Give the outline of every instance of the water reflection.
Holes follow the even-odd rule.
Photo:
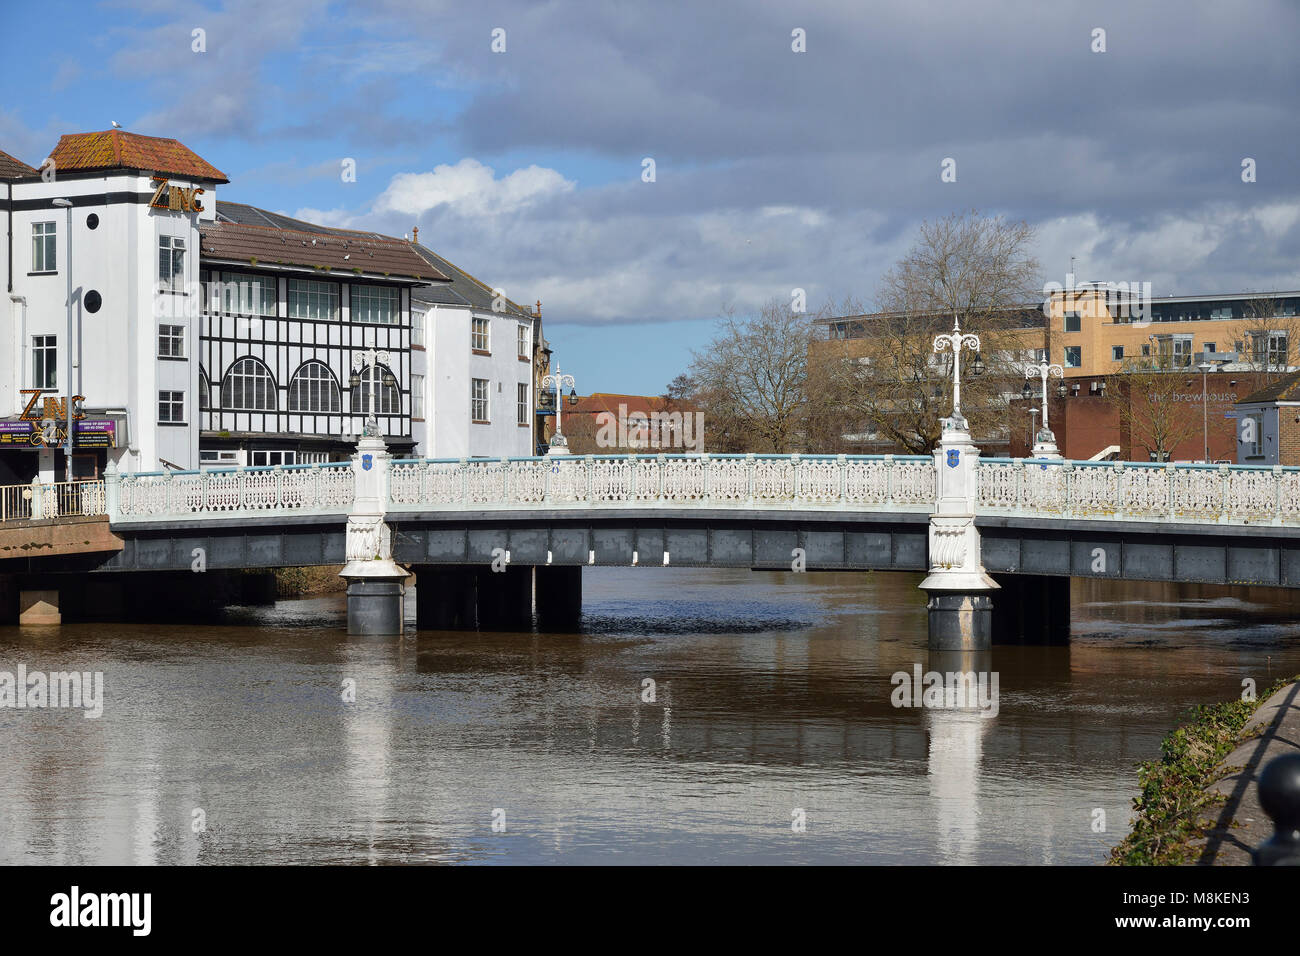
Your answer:
[[[0,709],[0,740],[9,762],[0,782],[0,862],[118,863],[375,862],[689,862],[1094,863],[1121,837],[1136,784],[1134,764],[1155,754],[1160,739],[1188,705],[1236,695],[1242,678],[1300,672],[1300,627],[1292,623],[1290,598],[1269,592],[1076,583],[1074,637],[1069,647],[1000,647],[977,659],[933,656],[926,650],[924,601],[912,575],[784,574],[676,569],[588,570],[582,635],[414,632],[397,641],[346,638],[340,598],[328,597],[242,610],[211,626],[78,625],[36,630],[0,629],[0,667],[99,670],[105,673],[105,712],[97,721],[75,712]],[[892,676],[917,669],[998,676],[998,707],[895,707]],[[1093,809],[1105,808],[1110,831],[1092,833]],[[806,813],[805,833],[790,826],[796,810]],[[505,831],[493,831],[493,811],[504,812]],[[195,833],[194,811],[202,809],[207,825]]]

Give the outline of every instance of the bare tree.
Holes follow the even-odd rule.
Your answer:
[[[773,298],[754,315],[739,316],[730,308],[723,313],[714,339],[702,351],[694,352],[689,374],[695,388],[694,398],[704,412],[709,446],[713,450],[780,453],[802,450],[806,440],[803,425],[806,402],[807,357],[813,331],[806,315],[792,311],[789,303]]]
[[[1168,461],[1179,445],[1196,435],[1201,430],[1202,422],[1199,406],[1181,400],[1188,372],[1170,353],[1161,353],[1147,358],[1131,358],[1122,363],[1120,377],[1114,379],[1116,385],[1106,393],[1105,399],[1118,415],[1121,436],[1127,436],[1130,452],[1136,446],[1146,450],[1152,461]]]
[[[1038,263],[1028,251],[1035,232],[1027,223],[984,217],[972,211],[921,224],[914,247],[881,278],[875,314],[865,316],[855,302],[843,304],[854,310],[843,338],[833,323],[831,340],[817,345],[818,375],[824,377],[845,416],[845,424],[913,453],[928,453],[939,443],[942,419],[951,413],[952,352],[934,353],[933,336],[950,330],[956,317],[964,330],[981,336],[981,352],[977,363],[969,353],[963,354],[963,410],[977,439],[1005,438],[1010,399],[1021,394],[1026,359],[1042,344],[1043,317],[1036,304],[1042,298]]]
[[[1246,302],[1244,318],[1231,329],[1234,337],[1233,347],[1239,341],[1242,347],[1240,361],[1248,365],[1256,377],[1257,387],[1262,387],[1296,368],[1292,361],[1300,347],[1300,316],[1282,314],[1281,301],[1272,294],[1262,294]]]

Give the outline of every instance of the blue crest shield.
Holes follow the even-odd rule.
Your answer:
[[[368,471],[372,469],[373,463],[373,454],[362,454],[362,466],[363,470]]]
[[[947,465],[952,468],[957,467],[960,459],[960,450],[956,449],[952,449],[947,451]]]

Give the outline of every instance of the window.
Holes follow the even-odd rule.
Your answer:
[[[1064,332],[1081,332],[1081,313],[1077,311],[1069,311],[1064,314]]]
[[[1158,339],[1159,351],[1162,362],[1175,367],[1191,367],[1193,341],[1191,336],[1165,336]]]
[[[340,313],[339,286],[335,283],[310,280],[289,279],[287,284],[288,314],[291,318],[326,320],[338,320]]]
[[[529,387],[527,383],[518,383],[517,390],[517,425],[527,425],[529,422]]]
[[[57,256],[56,252],[57,238],[57,226],[55,221],[33,223],[32,230],[32,272],[53,272],[57,270]]]
[[[32,388],[53,389],[57,388],[57,335],[35,335],[32,339]]]
[[[265,316],[275,316],[277,311],[276,279],[249,274],[230,273],[223,275],[222,288],[222,303],[223,311],[230,314]]]
[[[412,310],[412,325],[411,342],[413,346],[425,346],[424,329],[424,324],[425,316],[424,311]]]
[[[422,419],[425,417],[424,410],[424,375],[411,375],[412,408],[412,418]]]
[[[1208,353],[1216,353],[1216,343],[1212,342],[1205,342],[1203,350]]]
[[[1143,344],[1141,347],[1141,355],[1144,357],[1149,357],[1151,353],[1151,348],[1150,344]]]
[[[1244,342],[1241,340],[1236,340],[1234,343],[1234,349],[1239,355],[1244,352]]]
[[[240,453],[236,450],[206,450],[200,449],[200,464],[236,466],[240,464]]]
[[[184,326],[172,325],[160,325],[158,332],[158,357],[171,358],[183,358],[185,354],[185,336],[186,330]]]
[[[488,352],[490,343],[489,332],[489,319],[476,317],[472,319],[472,349],[475,351]]]
[[[210,407],[210,390],[209,381],[205,372],[201,370],[199,378],[199,404],[200,410],[207,409]]]
[[[282,465],[292,465],[297,463],[297,453],[292,450],[255,450],[250,452],[250,465],[257,467],[272,467]]]
[[[526,360],[530,359],[529,348],[529,331],[527,326],[520,324],[517,328],[517,354],[519,359]]]
[[[489,423],[489,404],[488,381],[484,379],[471,379],[471,413],[472,421],[478,423]]]
[[[1262,457],[1264,453],[1263,448],[1263,414],[1252,414],[1245,417],[1244,422],[1248,422],[1250,426],[1242,428],[1243,442],[1245,444],[1247,457]]]
[[[1048,350],[1044,348],[1034,350],[1034,361],[1039,364],[1048,361]]]
[[[378,415],[397,415],[401,413],[401,401],[395,378],[389,369],[381,365],[376,365],[365,368],[359,377],[359,383],[352,388],[352,409],[355,414],[370,414],[370,401],[371,385],[373,381],[377,408],[374,413]]]
[[[1266,350],[1264,359],[1268,367],[1286,368],[1288,364],[1288,335],[1283,332],[1269,332],[1266,338]]]
[[[159,290],[163,292],[179,293],[185,291],[185,273],[184,269],[185,239],[178,237],[164,236],[159,238]]]
[[[338,413],[341,409],[341,391],[328,367],[323,363],[315,360],[304,363],[290,381],[288,401],[288,411],[319,413]]]
[[[227,373],[222,383],[221,398],[223,408],[230,410],[273,411],[277,408],[275,383],[267,367],[256,358],[246,357],[235,362]]]
[[[1112,361],[1122,361],[1124,358],[1124,346],[1112,346]]]
[[[396,324],[400,322],[400,294],[398,289],[368,285],[355,285],[351,287],[350,307],[352,321],[376,324]]]
[[[158,422],[163,423],[185,423],[184,406],[184,393],[180,391],[158,391]]]
[[[1068,368],[1077,368],[1081,367],[1081,346],[1070,346],[1065,348],[1064,352],[1065,358],[1065,366]]]

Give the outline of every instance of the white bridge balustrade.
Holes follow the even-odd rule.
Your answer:
[[[388,512],[515,511],[532,508],[586,510],[671,509],[931,513],[935,503],[935,462],[931,456],[695,455],[561,456],[500,459],[392,460],[386,476]],[[977,514],[1066,519],[1165,523],[1300,527],[1300,468],[981,458],[977,472]],[[107,475],[104,480],[0,486],[0,522],[107,514],[113,524],[240,517],[282,513],[346,517],[354,500],[353,464],[341,463]]]
[[[309,515],[337,515],[343,520],[354,498],[354,479],[350,463],[212,469],[106,476],[112,524],[264,515],[273,512]]]
[[[398,460],[390,465],[388,511],[508,511],[534,507],[583,510],[657,508],[865,511],[930,513],[935,497],[933,460],[929,456],[697,455],[559,456],[494,460]]]
[[[1300,468],[1276,466],[1263,468],[1231,465],[1070,461],[1039,459],[980,459],[978,473],[978,513],[1077,519],[1095,519],[1183,524],[1300,525]]]

